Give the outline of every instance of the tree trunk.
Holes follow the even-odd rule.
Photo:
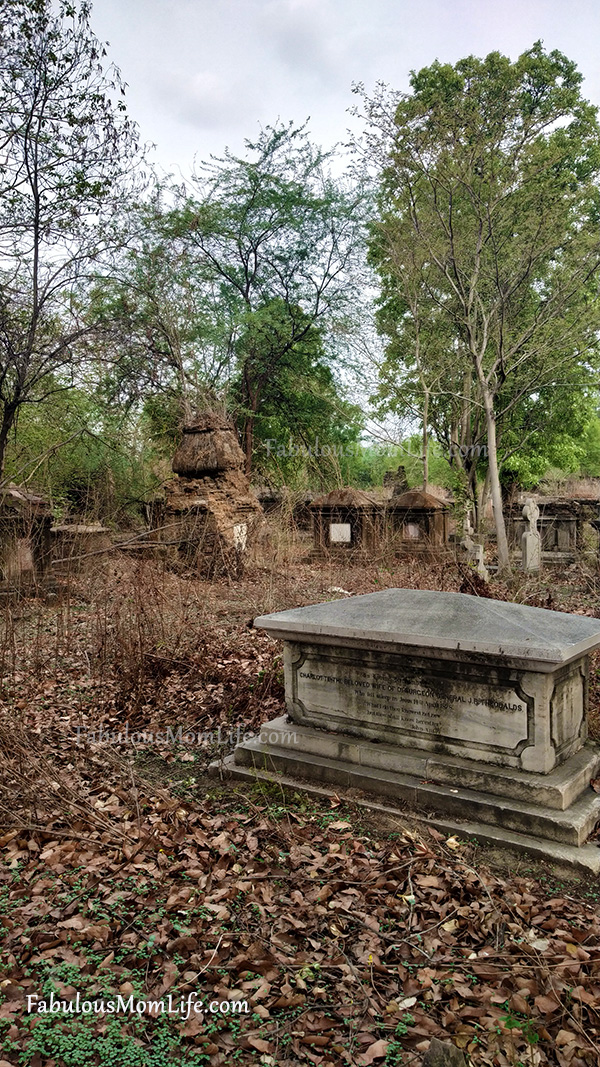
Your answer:
[[[244,468],[246,476],[249,477],[251,473],[252,467],[253,441],[255,416],[253,414],[245,419],[244,430],[243,436],[244,442],[245,466]]]
[[[478,532],[480,528],[481,518],[477,488],[477,464],[471,460],[470,466],[467,468],[468,488],[471,504],[471,509],[473,513],[473,523],[475,531]]]
[[[5,404],[2,414],[2,419],[0,425],[0,483],[2,482],[4,474],[6,458],[6,452],[9,434],[14,424],[16,415],[17,408],[12,405]]]
[[[479,484],[477,493],[478,499],[478,509],[482,520],[485,516],[485,511],[490,494],[490,477],[489,464],[488,466],[484,481]]]
[[[254,441],[254,428],[259,396],[257,388],[254,387],[250,377],[248,360],[244,364],[243,376],[244,396],[245,404],[246,408],[250,413],[246,415],[244,422],[243,435],[243,448],[245,456],[245,464],[244,468],[247,478],[251,475]]]
[[[423,481],[423,492],[427,493],[428,489],[428,475],[429,471],[428,460],[428,417],[429,395],[429,390],[425,388],[424,393],[423,420],[422,445]]]
[[[472,415],[471,410],[472,370],[470,369],[464,374],[463,389],[463,397],[460,432],[460,441],[464,444],[470,443],[472,439]]]
[[[489,479],[494,515],[497,543],[499,574],[510,575],[511,571],[508,544],[502,506],[502,498],[497,457],[496,428],[492,397],[486,386],[483,390],[483,400],[486,418],[488,453],[488,465]]]

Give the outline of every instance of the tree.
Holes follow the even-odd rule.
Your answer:
[[[429,322],[434,311],[448,323],[452,336],[453,373],[469,382],[470,402],[480,404],[485,424],[489,475],[501,571],[510,569],[503,514],[498,456],[498,434],[517,409],[557,383],[590,371],[598,349],[599,305],[597,289],[600,260],[598,175],[600,171],[600,132],[595,109],[580,96],[581,74],[561,52],[545,53],[540,42],[514,62],[496,52],[482,60],[469,56],[454,67],[437,63],[411,76],[412,93],[391,96],[384,89],[366,103],[368,150],[380,163],[379,208],[372,251],[378,269],[390,284],[419,263],[419,308]],[[396,241],[399,219],[402,245]]]
[[[0,0],[0,475],[4,469],[7,441],[22,405],[41,401],[51,394],[75,384],[81,344],[93,328],[79,315],[85,283],[113,238],[109,223],[137,149],[134,128],[127,118],[121,95],[124,90],[117,70],[104,67],[105,50],[92,33],[89,23],[90,5],[84,0],[79,5],[63,0]]]
[[[346,400],[329,364],[321,332],[317,326],[305,323],[302,308],[288,308],[282,301],[275,300],[259,313],[250,316],[247,331],[240,334],[236,344],[240,355],[238,374],[232,383],[232,401],[242,410],[247,410],[250,389],[260,393],[260,409],[255,418],[253,438],[258,447],[259,465],[271,479],[275,473],[284,477],[286,485],[298,484],[299,477],[325,485],[348,467],[342,461],[356,450],[363,420],[360,409]],[[292,330],[298,339],[289,345]]]
[[[372,229],[368,259],[379,271],[380,291],[377,301],[376,322],[379,331],[387,340],[384,356],[378,358],[378,385],[372,400],[380,417],[390,412],[422,424],[421,459],[423,470],[423,487],[426,492],[429,475],[429,451],[430,435],[441,446],[447,460],[467,492],[476,516],[480,513],[485,486],[478,477],[485,452],[485,427],[471,369],[457,353],[456,335],[449,317],[440,309],[439,301],[430,297],[430,287],[433,283],[425,249],[413,241],[410,218],[389,217],[385,232],[376,224]]]
[[[327,156],[311,144],[304,129],[291,125],[265,128],[256,143],[246,142],[247,157],[242,159],[227,152],[224,158],[203,166],[193,180],[193,196],[180,189],[176,208],[171,217],[171,233],[193,251],[210,300],[214,300],[222,337],[228,337],[237,359],[241,384],[240,413],[247,474],[251,469],[255,427],[267,383],[304,343],[315,325],[327,336],[327,346],[339,361],[341,326],[350,314],[356,294],[353,266],[362,241],[362,194],[360,189],[347,191],[326,172]]]
[[[195,410],[212,403],[217,395],[224,392],[235,370],[233,340],[221,300],[189,246],[172,233],[171,205],[166,204],[168,193],[158,184],[144,203],[126,206],[125,216],[120,222],[123,238],[109,269],[98,275],[92,287],[87,315],[99,332],[98,349],[102,354],[101,392],[108,404],[117,403],[132,411],[147,403],[166,403],[177,425]]]
[[[140,420],[117,407],[107,406],[91,389],[75,387],[55,393],[43,403],[23,405],[19,414],[18,435],[9,439],[6,458],[6,476],[20,484],[31,482],[50,499],[54,511],[68,508],[89,518],[117,521],[139,514],[141,504],[161,482],[161,452],[145,431],[146,427]]]

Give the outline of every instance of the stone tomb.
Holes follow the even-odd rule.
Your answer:
[[[29,594],[46,584],[51,560],[50,530],[52,523],[52,515],[50,503],[46,499],[26,488],[10,484],[0,492],[0,593],[10,595]]]
[[[314,548],[316,553],[358,551],[369,553],[376,551],[380,544],[382,531],[382,506],[366,493],[352,488],[345,488],[332,491],[315,499],[310,506],[313,517]]]
[[[521,537],[522,559],[522,570],[527,573],[538,573],[541,565],[542,539],[537,527],[539,516],[539,508],[533,498],[528,498],[523,508],[523,518],[527,521],[528,525]]]
[[[256,618],[255,625],[285,642],[285,684],[288,715],[262,727],[268,743],[255,738],[238,746],[227,767],[238,778],[278,772],[284,781],[350,786],[385,798],[397,808],[407,801],[414,808],[436,813],[432,821],[442,828],[600,872],[600,848],[585,842],[600,818],[600,797],[589,787],[600,768],[600,750],[587,742],[588,653],[600,646],[600,620],[453,593],[400,589],[389,590]]]
[[[420,490],[413,489],[398,495],[393,495],[386,509],[386,518],[394,533],[398,535],[400,542],[399,547],[402,552],[428,551],[433,546],[442,546],[448,542],[448,521],[449,507],[430,494]]]
[[[575,561],[578,554],[586,548],[586,525],[598,531],[599,500],[591,498],[567,499],[556,499],[537,497],[537,503],[540,510],[539,519],[539,530],[542,542],[542,557],[544,562],[560,564]],[[514,502],[507,510],[507,533],[511,547],[518,548],[522,545],[522,535],[527,529],[527,517],[523,515],[523,503]]]

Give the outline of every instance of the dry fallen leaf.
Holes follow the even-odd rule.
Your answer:
[[[389,1045],[388,1040],[378,1040],[370,1045],[364,1053],[358,1057],[357,1062],[362,1065],[370,1065],[377,1059],[382,1059],[386,1056]]]
[[[559,1047],[565,1046],[569,1044],[575,1044],[578,1039],[577,1035],[561,1028],[556,1035],[555,1040],[556,1045]]]
[[[457,850],[461,847],[461,843],[456,836],[452,836],[446,840],[445,844],[453,850]]]
[[[546,995],[539,995],[534,998],[534,1004],[542,1014],[550,1014],[557,1010],[560,1006],[556,1000]]]
[[[271,1046],[269,1042],[259,1037],[254,1036],[250,1035],[247,1040],[250,1045],[258,1051],[265,1053],[271,1052]]]
[[[30,1031],[23,1026],[23,1000],[49,969],[72,965],[92,987],[138,990],[132,968],[143,971],[153,999],[200,989],[207,1000],[249,1000],[250,1013],[236,1018],[239,1039],[226,1024],[205,1037],[207,1023],[194,1014],[181,1028],[182,1053],[198,1053],[215,1067],[226,1067],[236,1046],[272,1067],[280,1052],[279,1036],[289,1033],[289,1059],[318,1067],[344,1058],[351,1046],[356,1065],[384,1067],[399,1017],[411,1015],[400,1042],[417,1063],[437,1034],[497,1067],[512,1059],[558,1067],[597,1063],[599,911],[574,894],[553,897],[527,873],[473,866],[469,843],[438,832],[408,830],[398,817],[392,837],[356,822],[341,796],[314,801],[257,792],[214,786],[214,793],[169,782],[176,753],[165,747],[148,755],[162,769],[147,782],[126,751],[72,745],[72,722],[101,720],[106,728],[148,729],[153,718],[227,732],[233,720],[257,737],[261,723],[284,713],[278,645],[265,635],[239,630],[231,642],[218,625],[207,635],[203,622],[185,620],[175,662],[162,632],[182,596],[197,598],[194,575],[164,577],[177,591],[165,598],[159,586],[160,643],[150,648],[141,684],[107,669],[81,700],[80,681],[91,678],[99,629],[97,605],[81,606],[84,629],[80,644],[73,619],[60,683],[42,688],[62,667],[55,653],[56,626],[19,634],[15,616],[16,656],[36,658],[7,699],[0,691],[0,794],[11,828],[0,837],[1,936],[5,957],[4,1000],[2,1035],[27,1050]],[[238,588],[201,585],[203,614],[212,596],[226,596],[225,620]],[[540,1038],[532,1053],[524,1028],[506,1029],[507,1004]],[[194,747],[197,763],[176,761],[187,775],[202,771],[210,755]],[[152,588],[143,588],[145,627],[152,609]],[[128,619],[141,591],[125,589]],[[310,578],[293,593],[311,603]],[[120,627],[107,607],[112,634]],[[24,714],[14,718],[15,695]],[[257,596],[241,582],[244,598]],[[32,1067],[42,1064],[30,1048]],[[49,622],[55,609],[43,606]],[[332,807],[336,822],[326,825]]]
[[[411,996],[404,999],[398,1002],[397,1006],[397,1010],[402,1011],[413,1007],[417,1002],[417,997]]]

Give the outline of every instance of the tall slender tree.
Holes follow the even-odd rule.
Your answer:
[[[546,53],[539,41],[514,62],[494,51],[483,60],[470,56],[453,66],[436,63],[411,76],[412,93],[390,95],[385,89],[366,101],[367,147],[381,165],[379,214],[375,224],[373,253],[388,284],[412,271],[413,248],[419,249],[420,303],[428,317],[434,308],[447,320],[454,338],[454,363],[475,386],[485,421],[490,486],[494,510],[500,569],[509,570],[509,554],[503,517],[498,455],[498,434],[517,406],[574,373],[575,379],[593,363],[598,348],[600,248],[599,216],[600,132],[595,109],[581,97],[581,77],[574,64],[558,51]],[[398,219],[402,220],[402,244],[397,243]]]
[[[81,289],[113,237],[109,222],[138,148],[135,130],[126,115],[119,72],[106,64],[106,52],[90,28],[90,4],[65,0],[0,0],[0,470],[2,474],[8,437],[23,404],[39,402],[53,392],[71,385],[77,374],[78,343],[91,331],[79,313]]]
[[[191,194],[182,189],[172,220],[172,231],[191,249],[229,324],[229,335],[240,369],[242,434],[248,474],[251,467],[256,422],[268,377],[276,377],[281,366],[288,363],[296,346],[302,347],[318,326],[333,357],[335,332],[354,310],[358,290],[355,265],[362,246],[363,226],[363,196],[360,189],[347,189],[328,173],[329,157],[311,143],[304,127],[298,128],[290,124],[265,128],[256,143],[246,142],[247,154],[243,159],[229,154],[204,166],[195,176]]]

